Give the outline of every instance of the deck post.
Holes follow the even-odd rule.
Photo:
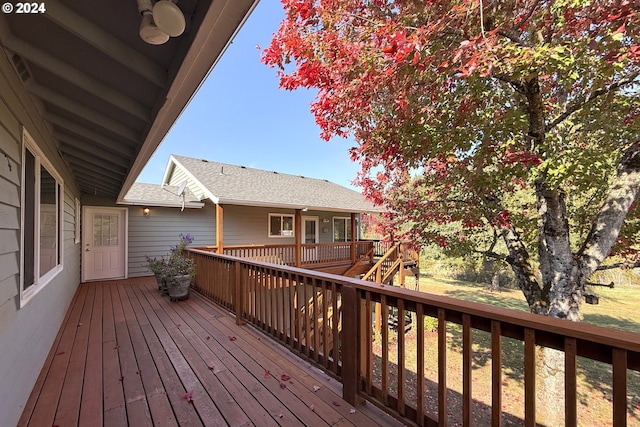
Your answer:
[[[234,261],[234,266],[233,270],[234,274],[233,285],[233,303],[235,312],[236,320],[236,325],[245,325],[246,323],[243,317],[244,304],[243,303],[244,300],[241,271],[241,263],[238,261]]]
[[[342,303],[342,360],[343,364],[342,369],[343,395],[343,399],[352,405],[356,405],[364,400],[359,395],[360,386],[361,358],[360,353],[362,349],[360,343],[360,304],[357,289],[351,286],[344,285],[341,287]]]
[[[223,206],[220,204],[216,204],[216,253],[220,254],[224,254],[223,241],[224,243],[223,232]]]
[[[302,231],[302,218],[301,214],[302,210],[300,209],[296,209],[295,212],[294,226],[295,230],[294,234],[295,238],[295,267],[301,267],[302,255],[302,245],[301,241]]]
[[[355,264],[356,260],[356,235],[357,237],[356,230],[356,213],[351,212],[351,228],[350,239],[351,243],[350,247],[350,251],[351,265]]]

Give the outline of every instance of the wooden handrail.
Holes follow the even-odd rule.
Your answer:
[[[376,263],[362,278],[362,280],[371,280],[374,274],[381,276],[380,272],[384,263],[394,255],[397,253],[397,250],[401,243],[397,243],[391,247]],[[376,282],[380,283],[377,279]]]
[[[611,365],[613,379],[604,387],[611,387],[613,399],[611,413],[616,425],[626,425],[628,391],[626,377],[630,371],[640,371],[640,334],[558,319],[384,285],[351,278],[202,251],[190,250],[198,269],[195,286],[197,290],[235,313],[237,320],[251,323],[309,362],[323,369],[342,381],[344,397],[353,404],[362,397],[414,423],[421,425],[445,425],[448,412],[462,413],[467,420],[478,403],[471,398],[471,384],[483,378],[475,378],[471,363],[473,335],[482,330],[490,334],[492,367],[490,378],[493,407],[490,411],[494,425],[498,425],[503,414],[501,402],[503,374],[503,337],[522,342],[524,402],[524,424],[536,425],[535,385],[537,366],[536,350],[541,346],[564,352],[569,368],[565,370],[565,385],[566,425],[577,425],[577,421],[576,358],[582,357]],[[401,320],[405,313],[410,313],[415,322],[419,337],[424,335],[423,319],[430,315],[438,319],[438,380],[433,392],[425,393],[425,373],[424,340],[410,343],[401,332],[392,343],[387,321],[393,309]],[[446,395],[451,393],[446,384],[447,354],[457,349],[464,355],[461,408],[451,408]],[[372,308],[376,303],[381,305],[384,319],[382,333],[383,350],[379,355],[373,352]],[[401,387],[394,391],[390,387],[392,377],[398,384],[416,380],[415,388],[424,390],[411,400]],[[448,329],[451,324],[460,326],[462,337],[458,347],[450,348],[447,339]],[[414,352],[418,354],[417,366],[410,368],[403,355],[408,354],[408,345],[415,345]],[[397,346],[398,360],[392,362],[388,353],[391,346]],[[381,369],[382,381],[374,381],[373,364]],[[438,420],[429,415],[429,411],[439,414]],[[437,401],[428,400],[432,394],[437,394]],[[413,373],[411,378],[406,375],[409,368]]]

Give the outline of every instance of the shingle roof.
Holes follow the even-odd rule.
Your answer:
[[[203,203],[187,188],[184,189],[184,198],[178,194],[179,186],[160,185],[135,182],[122,201],[124,204],[139,205],[162,206],[181,206],[184,199],[185,207],[202,207]]]
[[[169,165],[173,162],[176,166],[184,169],[198,181],[215,201],[224,204],[231,204],[308,209],[329,210],[351,212],[380,212],[384,210],[366,200],[362,194],[326,180],[257,169],[194,158],[172,155]]]

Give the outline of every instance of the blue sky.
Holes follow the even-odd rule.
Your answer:
[[[283,16],[280,0],[261,0],[256,8],[198,92],[154,154],[138,178],[140,182],[160,184],[170,153],[244,166],[330,180],[341,185],[356,189],[351,183],[359,169],[359,165],[350,161],[348,149],[354,145],[354,141],[338,138],[326,142],[319,138],[320,131],[309,108],[316,92],[301,90],[291,92],[278,89],[276,71],[259,62],[261,51],[256,46],[267,47]]]

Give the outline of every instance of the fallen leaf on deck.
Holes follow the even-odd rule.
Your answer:
[[[56,353],[56,355],[62,355],[66,353],[66,351],[63,351]]]
[[[349,410],[350,415],[351,414],[355,414],[356,412],[356,410],[352,408]]]
[[[315,385],[313,387],[313,392],[316,392],[320,390],[320,387]]]
[[[210,340],[210,338],[212,337],[208,336],[207,335],[206,340]]]
[[[341,404],[339,402],[335,401],[334,401],[331,403],[335,406],[341,406]]]
[[[282,374],[281,376],[281,380],[284,381],[288,381],[292,378],[286,374]]]
[[[117,345],[113,348],[116,350],[118,350],[120,346],[118,345]]]
[[[192,397],[193,393],[193,390],[188,392],[183,395],[183,399],[187,400],[188,403],[192,403],[193,401]]]
[[[138,370],[136,373],[136,374],[141,375],[141,370]]]
[[[120,382],[122,382],[124,378],[122,375],[119,379]]]
[[[234,336],[229,336],[230,341],[236,341],[237,338]]]
[[[78,326],[82,326],[84,324],[82,323],[78,323]]]
[[[286,388],[286,384],[284,383],[280,383],[279,385],[281,389],[285,389]]]
[[[267,370],[265,370],[264,374],[264,378],[266,378],[266,379],[270,378],[270,372]]]
[[[309,408],[311,411],[315,411],[315,408],[313,404],[312,403],[309,407]]]
[[[208,365],[208,369],[211,370],[215,369],[215,366],[213,365]]]
[[[280,418],[283,418],[283,414],[278,414],[279,419]]]

